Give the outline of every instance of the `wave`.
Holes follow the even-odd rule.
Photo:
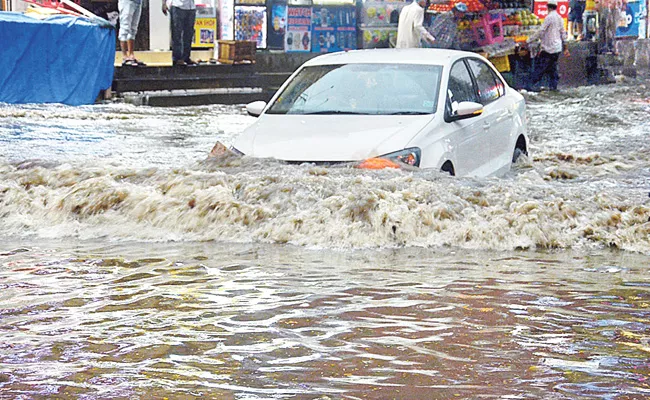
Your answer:
[[[108,238],[116,240],[166,241],[205,241],[287,243],[309,247],[342,249],[407,247],[414,246],[501,250],[609,247],[650,254],[650,205],[647,194],[634,185],[610,185],[608,179],[591,180],[583,178],[579,169],[573,177],[562,176],[558,170],[590,166],[627,174],[629,168],[607,168],[621,160],[600,157],[548,154],[544,159],[553,160],[553,166],[524,164],[504,179],[456,179],[436,172],[370,171],[338,167],[325,168],[311,165],[291,166],[267,160],[235,159],[217,162],[203,162],[186,168],[125,168],[112,165],[49,164],[40,162],[0,163],[0,237],[33,236],[48,238]]]

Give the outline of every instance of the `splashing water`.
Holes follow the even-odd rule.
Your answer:
[[[74,237],[85,239],[108,236],[113,239],[166,241],[170,240],[287,243],[320,248],[350,248],[424,246],[506,250],[527,249],[611,247],[650,253],[649,153],[645,142],[648,108],[644,86],[579,89],[552,97],[541,95],[529,99],[531,159],[517,164],[510,175],[501,179],[451,179],[430,171],[409,172],[397,171],[370,172],[347,168],[284,165],[268,160],[203,161],[216,139],[227,143],[252,119],[243,115],[240,107],[213,106],[174,110],[129,107],[122,105],[81,108],[15,107],[2,110],[6,123],[0,137],[9,149],[5,162],[0,165],[0,210],[2,230],[7,236]],[[40,161],[25,162],[34,154]]]
[[[112,105],[81,107],[0,105],[0,379],[0,399],[212,398],[217,399],[426,399],[473,398],[503,399],[650,398],[650,282],[648,275],[650,216],[650,159],[647,139],[650,90],[641,81],[634,85],[582,88],[555,94],[532,95],[527,99],[531,149],[504,178],[457,179],[432,171],[364,171],[346,167],[294,166],[268,160],[241,159],[205,160],[215,140],[228,143],[253,120],[238,106],[214,106],[166,109]]]

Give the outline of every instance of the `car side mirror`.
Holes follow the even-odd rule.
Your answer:
[[[246,110],[249,115],[255,117],[259,117],[263,111],[267,104],[266,102],[262,101],[256,101],[246,105]]]
[[[452,108],[452,112],[449,118],[449,122],[454,121],[475,117],[481,115],[483,111],[483,107],[480,103],[464,101],[462,102],[453,104]]]

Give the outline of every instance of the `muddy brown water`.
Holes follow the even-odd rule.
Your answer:
[[[216,139],[228,144],[251,120],[240,107],[217,106],[164,109],[111,105],[81,107],[0,105],[0,399],[438,399],[650,399],[650,198],[650,155],[647,140],[650,91],[643,82],[528,96],[531,155],[504,178],[449,178],[434,172],[369,171],[308,165],[290,166],[267,160],[203,161]]]

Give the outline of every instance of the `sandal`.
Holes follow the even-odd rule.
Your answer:
[[[133,66],[137,67],[138,65],[137,61],[132,59],[126,59],[122,61],[122,66]]]
[[[146,63],[143,62],[136,59],[132,60],[136,62],[135,63],[138,65],[136,66],[146,66]]]

